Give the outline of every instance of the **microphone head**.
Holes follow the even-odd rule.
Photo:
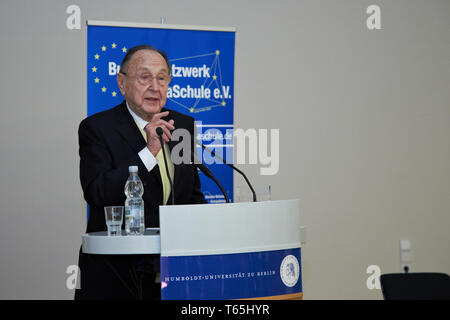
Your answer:
[[[161,127],[157,127],[156,129],[156,133],[160,136],[164,135],[163,134],[163,131]]]

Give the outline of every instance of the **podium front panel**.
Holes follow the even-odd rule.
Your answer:
[[[298,200],[247,203],[169,206],[160,206],[161,248],[161,299],[230,299],[302,297],[300,223],[300,209]]]

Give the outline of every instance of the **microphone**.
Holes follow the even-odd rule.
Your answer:
[[[234,170],[241,174],[244,178],[250,189],[253,195],[253,202],[257,202],[256,194],[251,184],[245,174],[240,170],[233,165],[228,163],[226,160],[221,157],[217,155],[216,155],[214,151],[209,149],[204,145],[197,140],[195,140],[197,145],[201,146],[203,149],[207,151],[215,157],[222,161],[225,164],[230,167]]]
[[[194,161],[194,165],[198,168],[209,178],[213,180],[220,189],[224,196],[227,204],[228,203],[231,202],[230,201],[228,196],[226,192],[223,187],[214,176],[207,166],[202,163],[195,163]]]
[[[171,200],[173,206],[175,204],[174,199],[174,191],[173,184],[168,168],[166,156],[163,139],[162,140],[163,131],[161,127],[157,127],[156,129],[156,133],[158,134],[160,140],[161,146],[163,153],[163,155],[166,171],[170,184],[171,188]]]

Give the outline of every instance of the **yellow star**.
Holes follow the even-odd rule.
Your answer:
[[[190,108],[190,109],[191,114],[194,110],[194,108]]]
[[[114,97],[118,94],[114,91],[112,93],[113,98]]]
[[[222,101],[222,106],[225,106],[226,105],[225,101]]]
[[[116,46],[116,43],[113,43],[112,46],[112,48],[116,48],[117,44]]]
[[[217,78],[217,76],[215,75],[213,75],[213,80],[216,80]]]
[[[107,47],[106,49],[106,46],[103,46],[101,47],[102,51],[106,51]]]
[[[99,83],[99,78],[98,77],[94,79],[95,83]]]
[[[99,59],[99,55],[97,54],[96,53],[94,57],[97,61]]]
[[[220,53],[220,51],[218,50],[216,50],[216,55],[219,55]]]
[[[97,70],[98,69],[94,66],[92,69],[92,72],[96,72]]]
[[[122,50],[122,51],[124,54],[127,50],[127,48],[123,47]]]
[[[103,87],[101,88],[102,92],[106,92],[107,88],[106,90],[106,87]]]

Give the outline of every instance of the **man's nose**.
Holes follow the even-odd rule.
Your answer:
[[[153,77],[150,82],[149,86],[149,90],[150,89],[157,91],[159,88],[159,84],[157,78],[158,77]]]

